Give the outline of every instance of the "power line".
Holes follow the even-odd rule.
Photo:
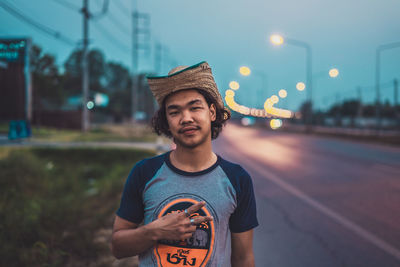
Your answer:
[[[110,12],[107,14],[109,19],[113,22],[122,33],[126,34],[130,34],[130,29],[128,28],[117,20],[116,17],[114,17]]]
[[[117,26],[117,29],[124,34],[129,35],[131,34],[131,30],[122,23],[109,11],[108,11],[106,15],[111,22],[116,26]],[[99,5],[99,3],[97,0],[97,5]]]
[[[126,7],[121,4],[123,3],[121,3],[117,0],[118,1],[114,1],[114,2],[118,8],[123,14],[129,18],[131,18],[131,15]]]
[[[95,20],[95,25],[96,27],[102,34],[107,36],[109,38],[106,38],[108,41],[117,47],[121,50],[125,52],[130,52],[130,48],[129,48],[120,42],[116,40],[118,39],[109,32],[109,31],[102,27],[103,26],[96,21]]]
[[[17,18],[27,23],[41,31],[65,43],[69,45],[75,46],[76,42],[71,39],[63,35],[59,32],[48,27],[30,18],[23,14],[18,10],[14,7],[12,7],[9,3],[2,1],[4,2],[0,2],[0,7],[1,7],[7,12]]]
[[[66,2],[62,0],[52,0],[59,4],[63,6],[72,10],[80,12],[81,10],[81,8],[80,7],[75,5],[68,2]]]

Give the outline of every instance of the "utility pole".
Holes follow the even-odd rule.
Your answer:
[[[336,93],[336,108],[337,106],[336,115],[336,123],[337,125],[335,126],[341,126],[342,122],[341,121],[341,109],[340,98],[340,94],[338,93]]]
[[[137,106],[138,101],[137,100],[137,83],[135,83],[135,75],[138,69],[138,52],[137,31],[137,23],[135,13],[136,15],[136,9],[135,0],[133,0],[132,3],[132,74],[131,95],[131,118],[132,122],[135,122],[136,118]]]
[[[400,125],[400,119],[398,103],[398,80],[396,79],[394,79],[394,106],[395,114],[395,118],[397,122],[397,127],[399,127]]]
[[[357,117],[359,121],[359,125],[361,125],[361,121],[360,121],[362,117],[362,113],[363,109],[362,102],[361,87],[357,87],[358,102],[359,102],[357,113]]]
[[[138,74],[139,68],[139,50],[149,50],[148,44],[149,40],[150,32],[150,16],[147,14],[139,12],[135,0],[133,0],[132,7],[132,70],[132,78],[131,97],[132,95],[131,104],[131,121],[135,123],[138,110],[139,96],[140,78]],[[139,42],[140,37],[144,38],[144,45]]]
[[[88,48],[89,22],[90,16],[89,11],[88,0],[83,0],[83,6],[81,11],[83,15],[83,38],[82,61],[82,69],[83,73],[82,84],[82,119],[81,126],[83,132],[87,132],[90,126],[89,117],[89,111],[86,105],[87,105],[89,92],[89,77],[88,54]]]
[[[398,103],[398,80],[396,79],[394,79],[394,104],[395,108],[397,107]]]
[[[161,43],[157,42],[156,42],[155,46],[154,59],[154,65],[156,74],[160,74],[162,69],[162,47]]]
[[[90,122],[89,111],[87,107],[88,100],[89,94],[89,70],[88,57],[89,35],[89,20],[92,18],[98,18],[105,14],[106,14],[108,8],[109,0],[104,0],[102,10],[99,14],[92,16],[89,11],[89,0],[83,0],[83,6],[81,10],[83,17],[83,37],[82,60],[82,64],[81,62],[82,70],[82,113],[81,128],[83,132],[87,132],[90,127]]]
[[[376,111],[375,113],[377,122],[376,123],[378,134],[381,127],[381,108],[380,101],[381,103],[380,82],[380,75],[381,77],[380,68],[381,59],[379,54],[385,50],[387,50],[392,49],[400,47],[400,42],[393,42],[395,43],[391,43],[378,46],[376,50],[375,61],[375,78],[376,98]]]

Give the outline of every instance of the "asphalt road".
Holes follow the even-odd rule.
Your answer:
[[[256,194],[258,215],[260,226],[255,229],[255,250],[256,266],[262,267],[267,266],[285,267],[296,266],[318,267],[325,266],[385,266],[400,266],[400,148],[360,143],[337,139],[306,135],[275,132],[259,129],[241,127],[237,125],[228,125],[224,130],[221,137],[214,141],[214,150],[226,159],[240,163],[252,176]]]

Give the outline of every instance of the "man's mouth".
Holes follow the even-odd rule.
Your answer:
[[[195,126],[191,126],[189,127],[185,127],[179,130],[179,133],[184,134],[191,134],[195,132],[195,131],[200,129],[200,127]]]

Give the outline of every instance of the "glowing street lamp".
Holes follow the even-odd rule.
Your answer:
[[[275,45],[280,45],[284,43],[284,39],[281,35],[277,34],[274,34],[270,36],[270,40],[272,44],[273,43]]]
[[[270,41],[275,45],[281,45],[285,43],[303,48],[306,50],[306,82],[308,89],[308,95],[309,101],[312,107],[312,51],[311,47],[308,43],[301,41],[289,38],[284,38],[280,35],[276,34],[274,34],[270,36]],[[310,116],[306,121],[310,126],[312,122],[312,112],[310,112]],[[305,87],[305,85],[303,89],[304,91]]]
[[[250,68],[246,66],[241,66],[243,67],[240,67],[239,71],[241,75],[245,76],[249,76],[251,73],[251,72]]]
[[[275,104],[276,104],[280,101],[279,100],[278,96],[274,95],[273,94],[270,98],[272,103]]]
[[[287,96],[287,91],[284,89],[280,89],[282,90],[279,90],[278,94],[280,98],[286,98]]]
[[[229,84],[229,87],[233,90],[238,90],[240,87],[239,83],[235,81],[231,81]]]
[[[270,121],[270,125],[271,129],[275,130],[276,129],[280,128],[282,125],[282,120],[280,119],[271,119]]]
[[[303,82],[298,82],[296,85],[296,89],[299,91],[301,91],[305,90],[306,86]]]
[[[333,68],[329,70],[329,76],[332,78],[336,78],[339,74],[339,70],[337,68]]]
[[[377,123],[377,127],[379,131],[381,125],[380,104],[380,57],[380,53],[386,50],[392,49],[400,47],[400,42],[393,42],[395,43],[391,43],[378,46],[376,50],[375,65],[375,72],[376,92],[376,110],[375,114]]]

